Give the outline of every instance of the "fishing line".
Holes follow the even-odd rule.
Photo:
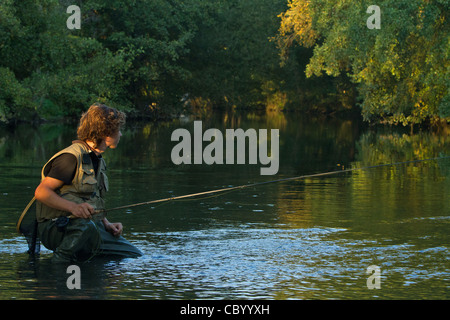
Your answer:
[[[412,160],[392,163],[375,165],[357,168],[344,169],[320,173],[284,178],[273,180],[265,181],[230,187],[218,189],[202,192],[166,198],[162,199],[154,200],[121,206],[109,209],[96,210],[95,213],[105,213],[113,211],[146,205],[157,203],[166,203],[174,201],[200,200],[196,197],[210,195],[210,196],[201,198],[199,199],[210,198],[218,196],[234,191],[266,184],[285,182],[309,178],[320,177],[355,171],[360,171],[389,166],[395,166],[404,164],[424,162],[427,161],[437,160],[450,158],[450,156],[446,156],[444,157],[439,157],[424,159]],[[195,199],[187,199],[189,198],[197,198]],[[218,194],[216,195],[211,195],[212,194]]]
[[[101,253],[101,245],[103,244],[103,240],[100,232],[99,227],[94,220],[93,220],[91,216],[89,219],[90,221],[94,226],[96,230],[99,240],[98,239],[96,248],[93,249],[91,254],[88,259],[80,262],[85,263],[86,263],[90,261],[93,257]]]

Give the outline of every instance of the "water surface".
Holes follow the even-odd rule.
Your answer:
[[[124,236],[146,253],[142,258],[118,260],[95,259],[81,265],[81,290],[68,290],[66,269],[51,263],[51,252],[43,248],[39,259],[29,259],[25,240],[15,232],[15,222],[38,185],[41,167],[49,157],[75,139],[75,127],[68,125],[45,125],[38,128],[21,126],[12,131],[1,129],[0,137],[0,299],[336,299],[449,299],[450,193],[450,159],[384,167],[288,182],[261,185],[211,197],[144,206],[110,212],[109,220],[124,223]],[[260,176],[260,165],[173,165],[169,154],[176,143],[169,140],[174,129],[182,127],[192,131],[192,121],[188,120],[151,124],[129,123],[124,131],[119,148],[105,152],[111,187],[107,202],[109,208],[127,204],[282,178],[379,164],[450,155],[449,136],[444,133],[419,132],[413,135],[398,128],[367,127],[355,120],[304,120],[300,117],[278,115],[272,117],[254,114],[233,115],[227,114],[203,120],[203,128],[233,128],[280,128],[280,170],[276,176]],[[381,289],[368,290],[366,269],[373,264],[381,268]]]

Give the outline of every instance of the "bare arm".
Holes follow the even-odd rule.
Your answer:
[[[46,177],[35,190],[35,198],[46,205],[55,209],[70,212],[75,216],[81,218],[89,218],[95,211],[93,207],[87,203],[76,204],[59,196],[55,191],[57,189],[63,186],[64,182],[50,177]]]

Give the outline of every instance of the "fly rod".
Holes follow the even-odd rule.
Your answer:
[[[202,192],[160,199],[143,202],[116,207],[109,209],[104,209],[95,211],[95,213],[104,213],[112,211],[120,210],[140,206],[176,200],[195,197],[212,194],[230,191],[252,187],[266,184],[284,182],[288,181],[299,180],[309,178],[326,176],[355,171],[359,171],[389,166],[395,166],[403,164],[423,162],[427,161],[443,159],[450,158],[450,156],[443,157],[439,157],[424,159],[412,160],[392,163],[375,165],[357,168],[352,168],[348,169],[338,170],[321,173],[311,174],[285,178],[242,185],[218,189]]]

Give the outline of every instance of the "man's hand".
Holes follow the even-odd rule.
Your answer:
[[[118,222],[119,223],[110,223],[105,217],[103,221],[105,228],[105,230],[109,232],[115,236],[120,236],[123,230],[123,228],[122,223]]]
[[[91,216],[95,211],[95,210],[90,204],[86,203],[83,203],[79,204],[75,204],[71,210],[70,212],[75,216],[79,218],[90,218]]]

